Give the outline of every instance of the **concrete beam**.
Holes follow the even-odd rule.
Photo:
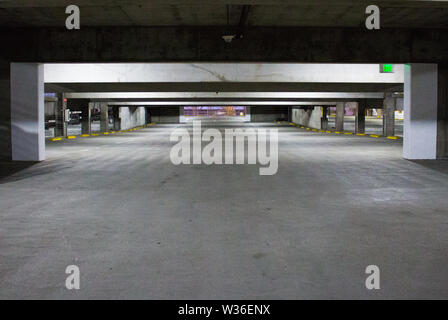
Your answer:
[[[314,64],[292,63],[142,63],[135,63],[131,64],[123,63],[108,63],[59,64],[45,64],[45,81],[49,83],[80,83],[85,82],[102,83],[117,82],[124,83],[147,82],[151,83],[158,82],[262,82],[274,82],[337,83],[404,83],[403,64],[395,64],[393,73],[379,73],[379,64]]]
[[[384,99],[384,93],[380,92],[77,92],[73,93],[66,93],[66,98],[83,99],[89,99],[99,101],[101,100],[122,99],[129,101],[136,99],[167,99],[171,100],[176,99],[290,99],[333,99]]]
[[[264,105],[273,106],[321,106],[325,105],[330,106],[335,106],[337,103],[337,101],[260,101],[238,100],[225,100],[197,101],[192,101],[117,101],[107,102],[108,105],[113,106],[187,106],[196,105],[201,106],[216,105],[220,106],[225,105],[234,105],[257,106],[266,106]]]
[[[164,83],[117,83],[63,83],[57,84],[45,83],[45,91],[53,93],[56,92],[60,93],[75,92],[85,93],[94,92],[163,92],[209,92],[213,93],[230,92],[368,92],[374,92],[399,91],[403,92],[403,84],[385,83],[317,83],[271,82],[255,83],[257,82],[212,82],[202,83],[198,82]]]

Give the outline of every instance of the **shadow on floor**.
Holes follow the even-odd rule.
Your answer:
[[[448,174],[448,159],[444,160],[408,160],[410,161],[417,164],[429,169],[436,171],[440,173]]]
[[[0,164],[0,184],[6,182],[11,181],[10,177],[35,165],[40,162],[28,161],[1,161]],[[17,179],[12,179],[15,180]]]

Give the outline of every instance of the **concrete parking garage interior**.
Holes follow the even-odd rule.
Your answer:
[[[0,151],[0,298],[7,299],[444,299],[448,298],[447,149],[448,3],[437,1],[379,1],[384,29],[371,31],[364,29],[365,1],[288,1],[275,5],[263,0],[251,0],[243,5],[230,1],[202,2],[187,5],[172,0],[124,3],[104,1],[79,1],[83,19],[81,30],[65,30],[65,2],[4,1],[0,5],[0,35],[10,45],[1,52]],[[278,130],[278,171],[273,175],[261,176],[257,165],[173,164],[170,158],[172,132],[180,128],[192,133],[194,120],[201,120],[202,131],[212,127],[223,134],[226,129]],[[381,290],[365,290],[366,267],[373,264],[381,268]],[[81,290],[67,290],[64,284],[67,265],[80,266]],[[221,38],[231,31],[238,36],[229,44]]]

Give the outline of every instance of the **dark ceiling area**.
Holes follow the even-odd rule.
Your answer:
[[[291,1],[254,0],[238,1],[230,0],[202,1],[160,0],[153,1],[145,0],[79,0],[75,3],[81,8],[81,26],[225,26],[236,27],[243,21],[247,26],[308,27],[358,27],[364,24],[366,16],[365,9],[373,1],[355,0],[313,0]],[[415,1],[380,0],[374,2],[381,8],[381,25],[385,28],[448,28],[448,1]],[[43,26],[64,26],[67,15],[65,11],[66,6],[73,4],[73,1],[59,0],[6,0],[0,2],[0,26],[10,27]]]

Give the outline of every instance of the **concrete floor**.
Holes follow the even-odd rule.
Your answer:
[[[159,125],[136,132],[47,143],[47,161],[35,164],[1,164],[0,197],[0,298],[89,299],[143,298],[166,299],[348,299],[448,298],[448,161],[411,162],[401,159],[401,141],[363,137],[319,134],[288,126],[279,126],[279,172],[273,176],[258,176],[258,165],[219,166],[191,165],[174,166],[169,159],[171,130],[182,125]],[[369,291],[365,289],[365,267],[372,263],[381,268],[381,290]],[[81,273],[81,290],[65,290],[65,267],[71,264],[79,265]],[[240,124],[239,126],[268,127],[274,124]]]

